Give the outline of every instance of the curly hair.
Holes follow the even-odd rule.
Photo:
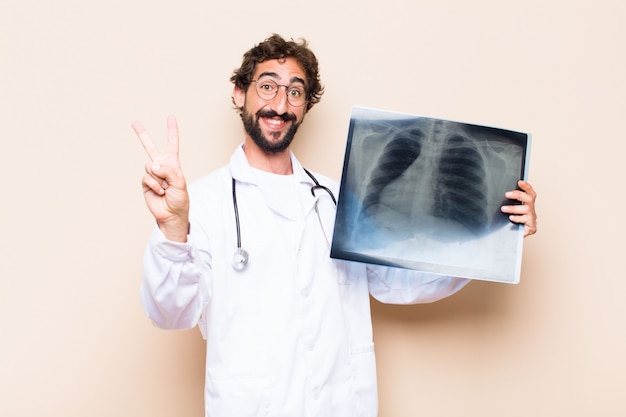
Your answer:
[[[250,84],[255,71],[258,64],[273,59],[283,60],[290,57],[296,59],[303,69],[306,75],[306,79],[307,100],[306,111],[308,112],[314,105],[320,101],[324,88],[321,83],[317,58],[309,48],[308,43],[304,38],[297,42],[292,39],[288,41],[277,34],[274,34],[249,50],[243,55],[243,59],[241,67],[235,70],[230,80],[237,87],[246,92]]]

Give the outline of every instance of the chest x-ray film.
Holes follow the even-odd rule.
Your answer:
[[[352,110],[330,257],[342,259],[412,269],[436,274],[499,282],[519,283],[523,235],[523,226],[511,223],[500,207],[505,204],[517,204],[504,198],[505,191],[517,189],[517,181],[526,177],[531,139],[529,134],[496,128],[358,107]]]

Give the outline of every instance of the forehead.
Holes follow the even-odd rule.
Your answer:
[[[289,56],[288,58],[279,60],[275,59],[265,61],[258,64],[257,65],[254,75],[254,79],[257,79],[261,76],[268,76],[275,79],[280,82],[290,83],[296,81],[306,82],[306,75],[303,69],[296,59]]]

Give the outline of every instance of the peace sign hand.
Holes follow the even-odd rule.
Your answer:
[[[176,119],[172,116],[168,116],[167,121],[168,139],[165,154],[160,154],[142,124],[137,121],[132,123],[132,127],[140,140],[150,159],[145,167],[146,173],[142,180],[142,185],[146,204],[166,238],[173,241],[186,242],[189,224],[189,198],[185,178],[180,167],[179,154],[179,135]]]

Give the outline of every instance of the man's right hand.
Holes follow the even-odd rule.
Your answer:
[[[167,122],[168,138],[165,154],[160,154],[142,124],[136,121],[132,123],[132,127],[140,140],[150,159],[145,168],[146,172],[142,181],[145,200],[150,211],[155,218],[160,229],[168,240],[186,243],[189,225],[189,198],[185,178],[180,167],[179,154],[179,134],[176,119],[172,116],[168,116]]]

